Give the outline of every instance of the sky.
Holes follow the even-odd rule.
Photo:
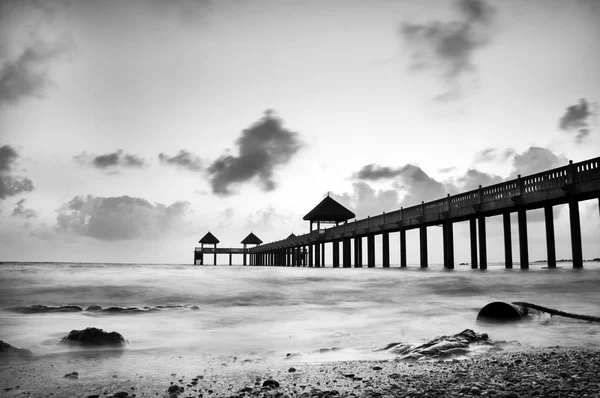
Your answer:
[[[221,241],[220,247],[236,247],[251,230],[266,243],[309,231],[302,217],[329,193],[361,218],[533,173],[600,156],[599,112],[600,90],[600,0],[344,0],[295,1],[279,0],[100,0],[0,0],[0,261],[41,261],[191,263],[198,240],[209,230]],[[600,220],[598,201],[580,202],[584,258],[600,257]],[[528,212],[530,259],[546,259],[542,211]],[[557,258],[571,258],[567,207],[555,208]],[[498,216],[488,221],[488,260],[503,261],[502,226]],[[455,224],[456,261],[469,261],[468,225]],[[442,263],[441,228],[429,228],[429,256],[431,263]],[[408,263],[418,263],[418,234],[408,231]],[[518,238],[513,224],[513,245],[518,262]],[[399,255],[392,244],[392,263]]]

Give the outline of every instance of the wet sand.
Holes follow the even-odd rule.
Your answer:
[[[115,359],[113,367],[107,366],[106,360],[81,357],[66,361],[50,357],[2,366],[0,370],[0,395],[7,397],[276,397],[462,397],[474,396],[504,398],[513,397],[600,397],[600,347],[561,347],[557,346],[510,353],[498,353],[469,359],[432,362],[370,361],[348,361],[317,363],[286,361],[271,365],[258,361],[242,361],[232,357],[215,357],[199,360],[171,357],[167,358],[156,357],[147,362],[148,372],[128,373],[127,361],[136,359],[126,356]],[[63,377],[77,371],[77,377]]]

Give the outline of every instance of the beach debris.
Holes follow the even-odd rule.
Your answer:
[[[117,346],[124,345],[128,343],[121,334],[113,331],[109,333],[94,327],[89,327],[83,330],[73,330],[59,342],[64,343],[75,343],[90,346],[102,346],[106,345],[111,346]]]
[[[494,322],[498,323],[511,322],[527,319],[533,316],[539,316],[543,314],[548,314],[551,316],[559,316],[583,320],[591,322],[600,322],[600,317],[587,315],[575,314],[541,306],[540,305],[524,302],[517,302],[509,303],[497,301],[488,304],[479,311],[476,322]]]
[[[27,349],[20,349],[11,345],[0,340],[0,358],[4,360],[13,359],[31,359],[32,355],[31,351]]]
[[[47,306],[37,304],[39,305],[24,306],[20,306],[5,308],[4,311],[6,311],[24,314],[48,313],[63,312],[78,312],[83,311],[81,307],[75,305],[53,306]]]
[[[402,343],[397,343],[389,344],[381,350],[388,350],[392,353],[401,356],[395,360],[406,361],[413,361],[439,359],[446,359],[461,356],[466,356],[472,353],[472,346],[482,346],[487,348],[486,352],[493,351],[501,351],[502,349],[489,339],[487,333],[479,334],[470,329],[467,329],[457,334],[449,336],[438,336],[421,345],[413,346]]]
[[[262,387],[269,388],[278,388],[280,387],[280,383],[274,380],[270,379],[269,380],[265,380],[262,384]]]
[[[67,374],[63,376],[63,378],[72,379],[78,379],[79,377],[79,376],[78,372],[73,372],[68,374]]]

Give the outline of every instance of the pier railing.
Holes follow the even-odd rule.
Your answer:
[[[294,246],[303,244],[313,241],[317,238],[331,238],[341,235],[355,234],[360,235],[374,228],[395,223],[399,226],[413,223],[418,224],[423,217],[439,215],[441,217],[444,213],[484,204],[503,199],[508,199],[556,188],[564,188],[576,183],[600,179],[600,157],[577,163],[570,163],[566,166],[523,177],[519,176],[515,179],[469,191],[459,194],[409,207],[351,222],[327,229],[293,237],[287,239],[260,245],[250,251],[261,251],[276,246]]]

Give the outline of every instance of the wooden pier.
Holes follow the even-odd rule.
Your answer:
[[[317,228],[309,233],[257,246],[248,250],[252,260],[251,265],[278,266],[309,266],[320,267],[325,265],[325,243],[332,243],[332,267],[344,267],[362,267],[363,237],[367,242],[367,267],[375,267],[375,235],[382,235],[382,267],[390,267],[389,243],[390,233],[399,232],[400,248],[400,267],[406,267],[406,230],[419,229],[420,251],[420,267],[428,267],[427,248],[427,228],[433,226],[443,226],[443,238],[444,268],[455,268],[453,224],[457,222],[470,221],[471,268],[487,269],[486,230],[486,217],[503,216],[505,268],[513,268],[513,259],[510,214],[517,212],[520,268],[529,269],[529,261],[527,225],[527,210],[544,208],[545,218],[548,268],[556,268],[553,210],[555,205],[568,204],[570,225],[573,268],[583,268],[582,243],[578,202],[597,198],[600,207],[600,157],[577,163],[571,162],[566,166],[496,184],[429,202],[364,219],[348,222],[325,229]],[[354,240],[354,253],[351,252],[351,240]]]

